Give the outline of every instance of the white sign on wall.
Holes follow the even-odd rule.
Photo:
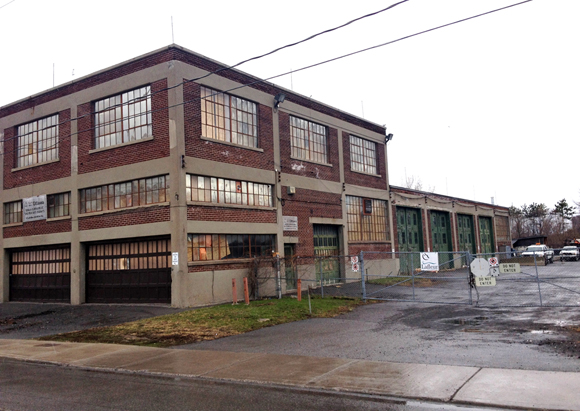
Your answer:
[[[298,217],[296,216],[283,216],[283,230],[286,231],[298,231]]]
[[[439,271],[438,252],[423,252],[420,254],[421,262],[421,271]]]
[[[39,220],[46,220],[47,216],[47,202],[46,195],[34,196],[36,197],[25,198],[22,200],[23,208],[22,207],[23,215],[23,222],[27,222]]]
[[[173,252],[172,255],[172,265],[175,266],[179,265],[179,253],[177,252]]]

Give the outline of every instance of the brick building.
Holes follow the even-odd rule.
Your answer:
[[[385,128],[234,69],[204,76],[225,66],[174,44],[0,108],[0,137],[3,142],[3,171],[2,175],[3,233],[0,239],[1,258],[0,301],[125,302],[165,302],[180,307],[224,302],[231,298],[231,279],[246,277],[249,264],[255,256],[292,255],[356,254],[361,250],[392,251],[399,245],[393,217],[402,211],[425,208],[414,199],[421,194],[398,189],[389,191],[386,161]],[[479,228],[482,213],[497,227],[499,212],[503,216],[508,209],[487,205],[464,211]],[[503,242],[491,235],[493,249]],[[465,199],[456,207],[472,207]]]

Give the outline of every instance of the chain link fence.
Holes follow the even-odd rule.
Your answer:
[[[297,256],[290,258],[263,258],[254,260],[249,271],[250,294],[253,298],[274,297],[296,294],[299,286],[303,295],[309,292],[314,295],[359,298],[366,300],[401,301],[443,304],[461,304],[491,307],[580,307],[580,261],[573,257],[563,257],[557,249],[553,254],[545,255],[541,253],[525,256],[518,252],[495,253],[474,255],[467,252],[442,252],[436,253],[414,252],[362,252],[357,255],[335,256]],[[426,269],[425,263],[426,254],[437,254],[438,266]],[[472,271],[471,264],[475,259],[475,264],[483,264],[483,271]]]

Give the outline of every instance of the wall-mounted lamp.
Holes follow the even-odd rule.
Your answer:
[[[278,93],[274,98],[274,108],[277,109],[279,105],[280,104],[284,102],[286,97],[284,93]]]
[[[385,138],[385,143],[387,143],[393,139],[393,135],[394,134],[390,133],[386,135]]]

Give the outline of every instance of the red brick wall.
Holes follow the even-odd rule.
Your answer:
[[[250,269],[252,263],[248,262],[242,263],[240,262],[224,264],[211,264],[211,260],[206,263],[208,264],[189,266],[187,271],[191,273],[195,272],[216,271],[237,270],[246,269]],[[243,283],[238,282],[236,285],[238,289],[243,289]]]
[[[90,150],[94,149],[94,129],[93,103],[89,102],[78,106],[77,112],[79,117],[78,124],[78,148],[79,174],[87,173],[151,160],[169,156],[169,122],[168,111],[164,109],[168,104],[168,92],[164,90],[167,86],[167,80],[163,79],[151,84],[152,96],[152,110],[153,140],[114,148],[89,154]],[[119,90],[120,93],[127,90]]]
[[[375,252],[379,252],[382,254],[369,254],[363,258],[367,259],[380,259],[391,258],[391,243],[350,243],[348,250],[349,255],[358,255],[362,251],[366,252],[369,251]]]
[[[59,151],[58,153],[59,161],[15,171],[10,171],[17,166],[17,125],[4,130],[5,135],[4,178],[4,189],[8,189],[53,180],[70,176],[71,172],[70,115],[70,109],[59,112]]]
[[[223,221],[236,222],[259,223],[276,223],[277,217],[275,210],[262,210],[230,208],[226,207],[204,206],[188,206],[187,214],[188,220],[203,221]],[[247,234],[251,234],[251,229],[249,229]]]
[[[313,226],[309,221],[309,217],[319,217],[341,219],[342,217],[341,195],[304,189],[297,189],[295,195],[287,195],[287,187],[282,186],[282,199],[284,200],[283,211],[284,216],[298,216],[298,231],[284,231],[284,236],[292,236],[300,238],[300,243],[296,244],[296,254],[302,256],[310,256],[314,255],[313,235]]]
[[[380,189],[387,189],[386,169],[386,165],[384,145],[376,142],[377,166],[377,173],[380,177],[358,173],[351,170],[350,141],[350,134],[346,132],[342,132],[345,175],[345,182],[348,184],[375,188]]]
[[[290,118],[289,114],[283,112],[279,112],[280,155],[281,167],[281,171],[285,173],[332,181],[340,181],[340,170],[338,150],[338,133],[336,129],[332,128],[327,128],[328,132],[327,140],[328,156],[328,160],[332,167],[295,159],[291,159],[291,147]]]
[[[37,235],[41,235],[68,232],[72,232],[72,224],[70,218],[65,220],[50,221],[42,220],[23,223],[23,225],[8,227],[3,227],[3,238],[9,238]]]
[[[189,102],[184,105],[186,155],[192,157],[268,170],[274,170],[273,129],[272,108],[258,104],[258,148],[263,149],[263,153],[249,149],[200,139],[201,133],[201,118],[200,85],[196,83],[190,82],[184,85],[184,100]],[[207,175],[211,175],[210,169]]]
[[[86,217],[79,218],[79,230],[87,230],[105,228],[118,227],[170,221],[170,206],[159,206],[121,210],[114,213],[109,213]]]

